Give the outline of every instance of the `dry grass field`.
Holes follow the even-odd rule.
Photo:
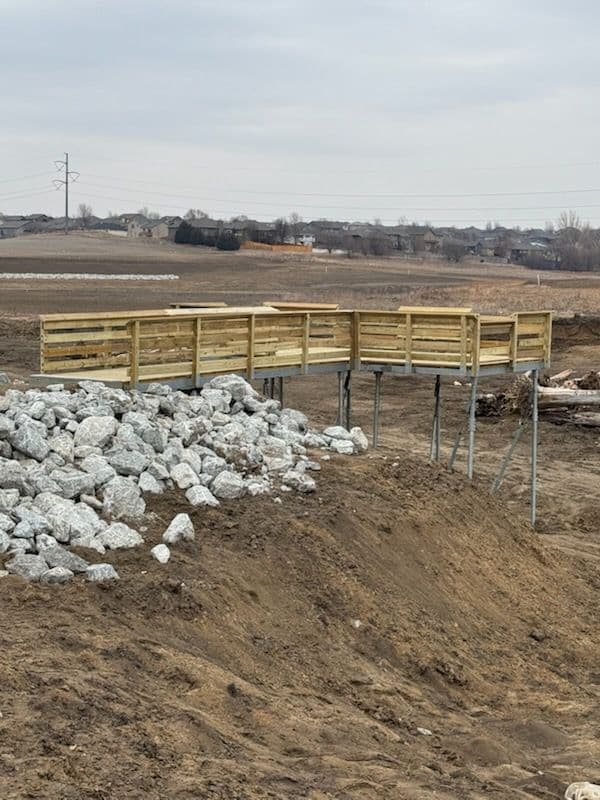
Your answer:
[[[413,377],[384,378],[381,447],[367,456],[324,463],[314,497],[291,496],[281,507],[257,497],[194,514],[200,541],[183,549],[164,572],[135,550],[120,562],[121,584],[108,591],[75,584],[56,591],[26,584],[0,584],[4,630],[0,652],[0,730],[6,737],[0,753],[1,797],[61,800],[146,798],[153,800],[304,798],[311,800],[559,798],[570,780],[600,778],[597,641],[600,634],[600,467],[597,432],[540,422],[539,528],[534,534],[528,523],[529,442],[523,438],[501,491],[492,499],[488,490],[518,421],[512,418],[478,420],[475,484],[466,484],[462,451],[454,474],[427,464],[433,401],[433,378]],[[36,236],[0,243],[0,272],[16,276],[0,278],[0,370],[23,382],[38,366],[38,313],[165,307],[169,302],[200,299],[255,304],[271,298],[334,301],[349,307],[393,308],[401,304],[469,305],[486,312],[549,308],[565,319],[554,327],[553,368],[600,369],[600,322],[572,315],[600,313],[600,279],[590,274],[537,273],[505,264],[463,263],[217,252],[94,236]],[[286,403],[305,412],[315,426],[332,423],[336,412],[336,378],[297,377],[286,382]],[[442,430],[444,461],[464,420],[468,388],[444,380]],[[176,273],[177,281],[20,280],[20,273]],[[371,430],[373,377],[354,379],[354,423]],[[185,502],[176,494],[153,501],[150,541]],[[481,388],[501,387],[504,379],[488,379]],[[359,632],[349,624],[354,617],[363,621]]]

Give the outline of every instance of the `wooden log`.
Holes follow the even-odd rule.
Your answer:
[[[565,381],[570,378],[574,375],[574,369],[566,369],[550,377],[550,380],[554,383],[562,384]]]
[[[568,389],[561,387],[546,387],[540,386],[538,390],[539,394],[539,409],[566,407],[587,406],[600,406],[600,390]]]

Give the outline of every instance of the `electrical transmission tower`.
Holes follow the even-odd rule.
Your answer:
[[[65,156],[64,160],[58,160],[54,162],[58,172],[64,172],[64,179],[60,178],[54,179],[53,182],[58,191],[63,185],[65,189],[65,226],[64,231],[65,235],[68,234],[69,226],[69,184],[76,181],[80,177],[80,173],[69,169],[69,154],[65,152]]]

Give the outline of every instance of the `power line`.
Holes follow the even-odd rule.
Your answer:
[[[331,209],[355,211],[360,211],[369,213],[381,211],[402,211],[406,213],[419,212],[427,212],[486,211],[490,212],[507,211],[523,211],[564,210],[564,205],[554,206],[515,206],[451,207],[383,206],[347,206],[338,204],[332,205],[317,204],[319,205],[294,204],[294,208],[305,209],[319,208],[331,210]],[[129,189],[123,186],[101,184],[85,181],[82,185],[101,188],[115,189],[129,193],[136,193],[137,197],[142,190],[145,196],[155,196],[163,198],[186,199],[196,202],[200,199],[195,195],[168,194],[138,189]],[[234,198],[220,200],[213,198],[205,198],[206,202],[219,204],[228,203],[238,203],[244,206],[271,206],[272,202]],[[586,204],[585,205],[569,206],[575,210],[600,208],[600,204]],[[286,197],[285,192],[279,196]]]
[[[82,192],[77,192],[77,196],[85,198],[109,200],[115,202],[137,204],[143,202],[139,197],[135,200],[118,197],[102,195],[98,195],[94,193]],[[475,220],[487,222],[489,218],[483,217],[471,217],[469,218],[446,218],[443,220],[428,220],[431,224],[442,225],[446,225],[450,223],[471,223]],[[519,223],[523,224],[527,222],[546,223],[549,219],[528,217],[524,219],[518,218],[513,219],[505,218],[502,221]],[[220,210],[218,213],[228,216],[234,216],[240,212],[239,207],[238,209]],[[281,210],[277,211],[265,211],[262,213],[272,218],[281,216]],[[168,203],[168,207],[179,210],[188,210],[188,205],[182,206],[176,204]],[[397,224],[397,218],[381,220],[386,224]]]
[[[600,167],[600,161],[560,162],[553,161],[544,163],[510,163],[499,166],[485,165],[454,166],[447,163],[430,167],[420,167],[420,173],[438,173],[442,171],[460,171],[461,175],[464,171],[481,172],[505,172],[509,170],[525,170],[571,168],[578,167]],[[359,175],[380,175],[385,171],[389,171],[391,162],[403,167],[407,162],[414,163],[417,158],[424,158],[428,156],[417,156],[413,158],[406,156],[385,158],[381,159],[383,165],[377,169],[337,169],[307,168],[299,169],[281,168],[277,169],[278,174],[297,174],[304,175],[308,174]],[[93,159],[118,164],[140,164],[147,168],[147,162],[138,161],[129,158],[123,159],[116,159],[94,154]],[[233,169],[239,172],[259,172],[264,173],[264,166],[240,166]],[[186,169],[205,170],[213,169],[215,164],[186,164]],[[153,159],[152,163],[173,166],[172,158],[166,159]]]
[[[294,197],[357,198],[373,199],[377,198],[398,199],[406,198],[421,199],[449,199],[491,197],[510,197],[543,196],[567,194],[594,193],[600,193],[600,188],[595,188],[523,191],[517,192],[494,192],[447,194],[427,194],[423,193],[417,194],[406,193],[400,194],[378,193],[337,193],[315,192],[290,192],[286,190],[277,191],[247,190],[236,189],[232,190],[215,189],[203,187],[203,191],[216,191],[223,192],[234,191],[240,194],[249,194]],[[128,191],[127,187],[104,184],[95,184],[88,181],[88,185],[104,188],[115,188]],[[131,183],[144,183],[157,186],[159,184],[132,180]],[[170,196],[183,198],[185,195],[170,195]],[[196,191],[191,186],[189,191]],[[232,203],[238,200],[231,200]]]
[[[39,177],[47,177],[53,173],[43,172],[45,173],[40,173],[13,178],[6,178],[0,179],[0,183],[20,182],[21,181]]]
[[[68,234],[69,222],[69,184],[76,181],[80,177],[80,173],[69,169],[69,154],[65,152],[65,160],[54,161],[58,171],[62,172],[64,168],[65,178],[63,179],[55,178],[53,182],[57,190],[63,185],[65,189],[65,227],[64,231],[66,236]]]
[[[33,190],[24,192],[22,191],[0,196],[0,201],[11,200],[19,199],[42,194],[49,194],[53,192],[53,190],[48,188],[44,189],[32,189]]]

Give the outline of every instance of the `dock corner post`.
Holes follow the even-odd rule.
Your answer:
[[[279,376],[278,381],[278,391],[279,401],[282,408],[284,407],[284,380],[283,376]]]
[[[252,381],[254,377],[255,340],[255,315],[251,314],[248,318],[248,339],[247,362],[247,367],[248,381]]]
[[[201,319],[198,315],[194,320],[193,327],[193,347],[192,382],[194,388],[198,388],[200,368],[200,349],[201,327]]]
[[[137,319],[129,322],[130,350],[130,364],[129,381],[130,389],[134,389],[137,387],[139,379],[139,343],[140,323]]]
[[[471,390],[471,397],[469,407],[468,434],[468,449],[467,472],[468,479],[472,480],[474,472],[475,442],[476,420],[476,412],[477,390],[478,379],[475,374],[472,379]]]
[[[45,334],[45,328],[44,319],[40,317],[40,369],[41,373],[45,373],[45,341],[46,343]]]
[[[373,449],[377,449],[378,442],[380,418],[381,398],[381,386],[383,374],[381,370],[374,371],[375,379],[374,408],[373,415],[373,422],[372,445]]]
[[[537,459],[538,437],[538,389],[539,373],[537,369],[533,371],[532,378],[533,383],[532,390],[532,429],[531,452],[531,524],[535,527],[537,514]]]

